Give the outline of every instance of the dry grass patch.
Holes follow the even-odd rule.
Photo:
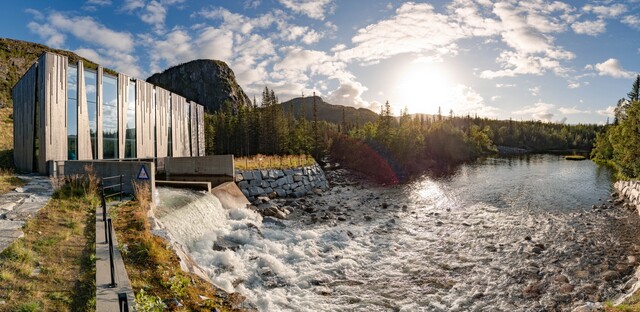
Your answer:
[[[235,168],[239,170],[249,170],[272,169],[286,169],[295,168],[303,166],[311,166],[315,164],[315,160],[312,156],[306,155],[267,156],[258,154],[250,157],[239,157],[235,158]]]
[[[14,190],[15,188],[20,187],[25,185],[24,181],[13,175],[12,171],[8,169],[0,169],[0,195],[5,194]]]
[[[6,302],[1,308],[9,311],[95,311],[95,284],[94,280],[95,270],[95,199],[90,196],[67,196],[63,187],[54,197],[35,217],[27,222],[23,229],[25,236],[16,241],[0,254],[0,301]]]
[[[167,299],[176,298],[184,306],[171,311],[211,311],[214,307],[221,311],[234,311],[233,306],[237,306],[244,298],[238,294],[228,295],[194,274],[181,271],[178,257],[165,240],[150,233],[147,214],[149,197],[144,198],[144,191],[137,186],[136,197],[146,205],[142,205],[137,201],[130,202],[114,208],[110,212],[113,218],[115,230],[119,244],[119,248],[123,255],[126,269],[136,296],[136,301],[141,311],[161,311],[157,304]],[[210,299],[203,299],[199,296],[203,296]]]

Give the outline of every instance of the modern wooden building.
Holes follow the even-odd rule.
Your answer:
[[[192,157],[205,155],[204,120],[204,107],[188,100],[181,96],[143,81],[121,74],[109,73],[100,66],[94,69],[86,67],[82,61],[71,65],[67,57],[51,53],[45,53],[30,68],[14,87],[12,91],[14,107],[14,159],[16,168],[23,172],[51,173],[52,162],[62,160],[103,160],[152,159],[166,157]]]

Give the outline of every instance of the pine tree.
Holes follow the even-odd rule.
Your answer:
[[[634,81],[632,88],[632,89],[627,95],[629,100],[633,102],[633,101],[637,101],[639,100],[640,92],[640,74],[639,74]]]
[[[321,143],[321,139],[319,131],[318,118],[318,110],[316,102],[316,96],[314,91],[313,96],[313,122],[312,126],[313,142],[313,156],[316,160],[320,161]]]

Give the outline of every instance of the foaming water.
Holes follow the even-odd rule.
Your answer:
[[[306,205],[316,210],[313,214],[319,217],[331,213],[344,217],[342,222],[332,218],[319,219],[297,209],[288,221],[261,220],[259,215],[248,209],[224,210],[214,196],[161,188],[158,217],[189,250],[192,256],[218,286],[228,291],[240,292],[261,311],[489,311],[562,310],[586,301],[600,301],[616,293],[619,282],[604,282],[599,275],[619,265],[619,259],[626,257],[640,226],[637,215],[618,210],[592,213],[589,207],[606,199],[610,190],[611,172],[588,162],[568,162],[556,156],[543,155],[509,159],[489,159],[461,167],[453,175],[439,179],[423,178],[413,183],[389,189],[356,189],[350,186],[336,186],[331,194],[307,200]],[[192,204],[181,208],[170,207],[169,200],[179,206],[181,197]],[[558,275],[567,276],[568,283],[556,283]]]

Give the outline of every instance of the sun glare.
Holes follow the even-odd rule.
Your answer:
[[[398,103],[393,103],[394,106],[402,108],[407,107],[410,113],[426,113],[433,114],[437,113],[439,105],[443,109],[449,106],[451,99],[451,91],[453,86],[449,76],[446,71],[436,65],[430,64],[426,65],[420,64],[413,64],[413,67],[409,68],[401,75],[397,89]],[[443,110],[442,114],[447,114]]]

